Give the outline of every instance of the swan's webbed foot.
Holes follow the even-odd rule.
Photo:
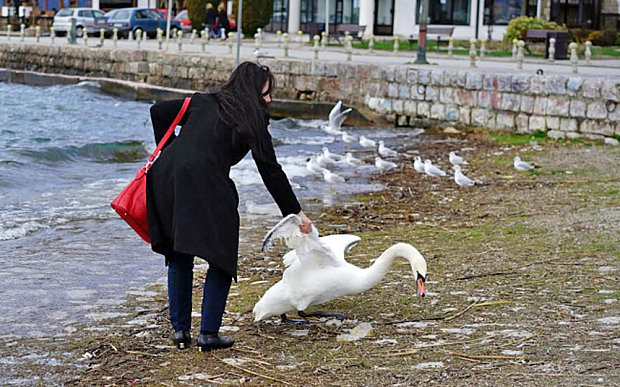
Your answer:
[[[285,315],[287,314],[281,314],[281,321],[282,323],[291,324],[307,324],[310,322],[306,319],[295,319],[289,318]],[[304,316],[299,316],[302,317]]]
[[[303,318],[310,317],[332,317],[342,321],[348,318],[343,313],[331,312],[317,311],[309,313],[305,313],[304,311],[298,311],[298,315]]]

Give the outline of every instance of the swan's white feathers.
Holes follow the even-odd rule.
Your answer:
[[[266,235],[263,241],[262,247],[262,251],[268,251],[274,241],[280,239],[284,240],[287,246],[294,249],[300,244],[303,235],[299,227],[302,223],[300,218],[295,214],[290,214],[278,222]]]

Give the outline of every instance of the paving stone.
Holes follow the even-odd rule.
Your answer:
[[[414,84],[418,83],[418,70],[414,68],[407,68],[407,83]]]
[[[494,83],[496,87],[495,88],[499,91],[503,91],[507,92],[511,91],[511,80],[512,76],[510,75],[504,74],[500,74],[496,76],[495,81]]]
[[[399,91],[398,84],[394,83],[388,83],[388,86],[387,91],[388,97],[395,98],[399,96]]]
[[[425,69],[419,69],[418,72],[418,83],[425,85],[428,85],[430,82],[430,71]]]
[[[601,88],[601,93],[603,100],[610,100],[616,102],[620,102],[620,80],[617,79],[613,80],[606,79],[608,80],[603,81]]]
[[[450,104],[454,102],[454,97],[453,99],[454,93],[454,89],[449,87],[444,87],[439,90],[439,101],[442,103],[446,104]]]
[[[545,77],[543,76],[535,75],[530,78],[530,89],[529,87],[530,92],[536,95],[545,95],[548,93],[547,92],[545,84]]]
[[[546,126],[548,130],[559,130],[560,120],[560,118],[558,117],[546,117]]]
[[[537,131],[546,131],[547,127],[546,126],[546,121],[544,117],[540,116],[530,116],[529,121],[529,128],[532,132]]]
[[[559,97],[548,97],[546,111],[547,115],[567,116],[569,108],[569,101],[567,98]]]
[[[596,98],[600,97],[600,90],[602,82],[600,79],[594,78],[588,78],[583,81],[582,88],[582,95],[586,98]]]
[[[534,97],[527,95],[522,95],[521,98],[520,111],[526,113],[530,114],[533,113],[534,107],[534,101],[535,101]]]
[[[477,126],[481,126],[483,127],[487,125],[488,118],[489,116],[489,112],[487,109],[473,108],[471,114],[471,124]]]
[[[520,108],[520,95],[512,93],[504,93],[502,96],[501,105],[501,109],[503,110],[507,110],[511,111],[518,112]]]
[[[568,95],[573,97],[579,95],[580,92],[582,87],[583,82],[583,78],[577,77],[572,77],[568,79],[567,86],[567,93]]]
[[[602,119],[607,118],[607,114],[608,114],[606,106],[604,102],[600,101],[596,101],[596,102],[589,103],[587,106],[587,110],[586,114],[587,118],[598,119]]]
[[[483,108],[490,108],[491,106],[491,92],[487,91],[479,91],[477,94],[477,106]]]
[[[499,130],[513,130],[515,125],[515,114],[510,112],[498,112],[496,118],[495,128]]]
[[[432,70],[431,73],[431,79],[430,84],[434,86],[442,86],[443,79],[444,73],[442,70]]]
[[[581,118],[585,117],[586,109],[586,103],[582,101],[578,100],[572,100],[570,103],[570,116],[575,117],[581,117]]]
[[[560,75],[555,75],[547,77],[546,82],[546,90],[548,94],[553,94],[564,95],[566,92],[567,77]]]
[[[570,118],[561,118],[560,121],[560,130],[567,132],[576,132],[578,129],[578,124],[576,119]]]
[[[438,101],[438,89],[434,87],[430,86],[428,86],[426,87],[425,96],[425,100],[428,101]]]
[[[566,133],[562,131],[558,130],[551,130],[547,132],[547,136],[552,139],[563,139],[566,137]]]
[[[513,92],[521,93],[529,89],[530,83],[530,76],[524,75],[513,75],[511,81],[511,88]]]
[[[612,136],[614,133],[614,128],[609,121],[603,120],[592,120],[586,119],[581,122],[579,128],[579,132],[586,134],[592,134],[608,136]],[[592,137],[584,136],[588,138]]]
[[[482,89],[483,79],[483,74],[478,72],[469,72],[466,77],[466,81],[465,88],[471,90],[478,90]]]

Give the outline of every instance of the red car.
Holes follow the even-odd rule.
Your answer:
[[[182,24],[181,25],[184,30],[191,30],[191,23],[188,16],[188,12],[187,10],[183,10],[177,14],[174,18],[174,20],[178,21]]]

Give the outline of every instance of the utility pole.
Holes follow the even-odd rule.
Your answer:
[[[426,59],[426,41],[427,27],[429,16],[429,0],[422,0],[421,3],[419,18],[419,35],[417,51],[416,64],[428,64],[428,61]]]

